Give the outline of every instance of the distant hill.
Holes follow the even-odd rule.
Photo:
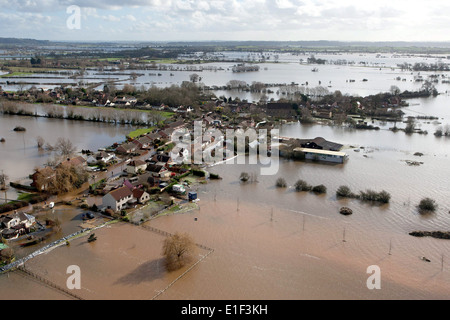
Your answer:
[[[3,46],[35,46],[39,45],[40,46],[50,45],[51,43],[50,41],[46,40],[25,39],[15,38],[4,38],[0,37],[0,45]]]

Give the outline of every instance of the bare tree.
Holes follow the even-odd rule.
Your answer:
[[[55,146],[55,150],[57,151],[60,156],[65,157],[65,158],[70,157],[75,153],[76,149],[76,148],[69,139],[62,138],[58,138],[57,142]]]
[[[43,149],[45,142],[45,140],[40,136],[39,136],[36,138],[37,146],[39,149]]]
[[[162,253],[166,260],[166,266],[168,270],[172,271],[180,268],[184,266],[189,259],[194,247],[194,243],[192,239],[187,233],[181,234],[177,232],[177,233],[166,238],[163,243],[163,251]]]

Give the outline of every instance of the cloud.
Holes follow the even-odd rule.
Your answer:
[[[363,40],[369,40],[364,32],[371,31],[371,36],[381,38],[408,36],[414,38],[414,30],[420,30],[420,34],[433,34],[433,30],[440,30],[441,37],[445,36],[441,31],[449,31],[450,21],[444,13],[448,9],[441,3],[442,10],[437,10],[440,0],[429,0],[424,3],[404,0],[379,0],[375,1],[355,0],[174,0],[97,0],[0,0],[0,6],[8,22],[14,26],[6,26],[5,21],[0,21],[1,31],[16,35],[27,33],[32,25],[34,29],[33,34],[49,35],[61,31],[67,18],[66,8],[72,5],[78,5],[81,9],[86,36],[115,39],[117,30],[127,39],[131,38],[152,40],[152,37],[171,39],[217,39],[234,37],[236,40],[243,39],[291,40],[314,39],[346,40],[342,37],[359,38]],[[32,17],[37,17],[33,23],[26,23]],[[388,27],[396,32],[387,33]],[[45,21],[52,18],[52,25]],[[83,27],[79,34],[83,34]]]

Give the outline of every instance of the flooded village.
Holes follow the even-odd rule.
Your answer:
[[[446,261],[450,247],[448,241],[448,185],[445,177],[449,173],[446,133],[447,69],[419,71],[414,63],[402,65],[360,64],[315,59],[311,53],[280,53],[269,50],[263,54],[245,53],[247,67],[239,58],[204,54],[201,59],[212,59],[188,65],[185,59],[200,57],[185,54],[169,62],[145,58],[83,59],[41,59],[4,59],[0,95],[0,170],[4,204],[0,204],[1,252],[0,296],[4,299],[170,299],[446,299],[450,285]],[[178,268],[168,268],[166,239],[189,234],[190,253]],[[383,271],[383,290],[367,290],[368,266],[379,265]],[[81,289],[67,289],[68,266],[81,267]],[[147,83],[147,77],[181,78],[180,83]],[[268,78],[285,77],[284,83],[257,81],[265,71]],[[296,77],[289,78],[283,69],[296,65]],[[345,92],[353,84],[362,86],[358,95]],[[45,85],[44,71],[58,83]],[[100,72],[123,78],[117,81],[101,77]],[[326,59],[334,56],[321,50],[314,55]],[[278,163],[273,175],[260,173]],[[423,60],[420,54],[395,59]],[[201,83],[223,78],[226,84]],[[375,92],[365,90],[371,85],[377,87]],[[77,85],[67,85],[65,80],[74,80]],[[357,84],[347,78],[361,77]],[[371,62],[382,58],[371,54]],[[363,59],[358,51],[351,57]],[[74,67],[80,60],[87,65]],[[321,81],[311,81],[321,74]]]

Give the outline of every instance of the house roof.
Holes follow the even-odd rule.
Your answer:
[[[183,120],[180,120],[176,121],[172,123],[171,122],[168,126],[171,128],[178,128],[184,126],[185,124]]]
[[[133,197],[137,199],[141,198],[142,196],[145,192],[144,190],[140,189],[134,189],[133,192]]]
[[[329,141],[321,137],[317,137],[313,139],[299,139],[299,141],[302,147],[304,147],[308,148],[311,143],[314,143],[325,150],[336,151],[338,151],[344,146],[341,144]]]
[[[160,139],[161,136],[159,134],[155,133],[150,133],[145,136],[150,139],[152,141],[156,139]]]
[[[160,165],[153,164],[149,164],[147,167],[147,171],[154,172],[158,172],[158,173],[165,169],[164,166]]]
[[[110,192],[109,194],[117,201],[118,201],[129,196],[132,196],[132,191],[126,186],[124,186]]]
[[[153,156],[152,160],[156,162],[162,162],[166,163],[170,161],[171,159],[172,158],[168,155],[162,154],[158,154]]]
[[[139,160],[134,160],[129,163],[128,166],[134,167],[143,166],[141,165],[146,165],[146,162],[142,160],[137,159]]]
[[[78,157],[72,158],[62,162],[61,164],[64,165],[78,166],[84,164],[86,161],[85,157],[79,156]]]

